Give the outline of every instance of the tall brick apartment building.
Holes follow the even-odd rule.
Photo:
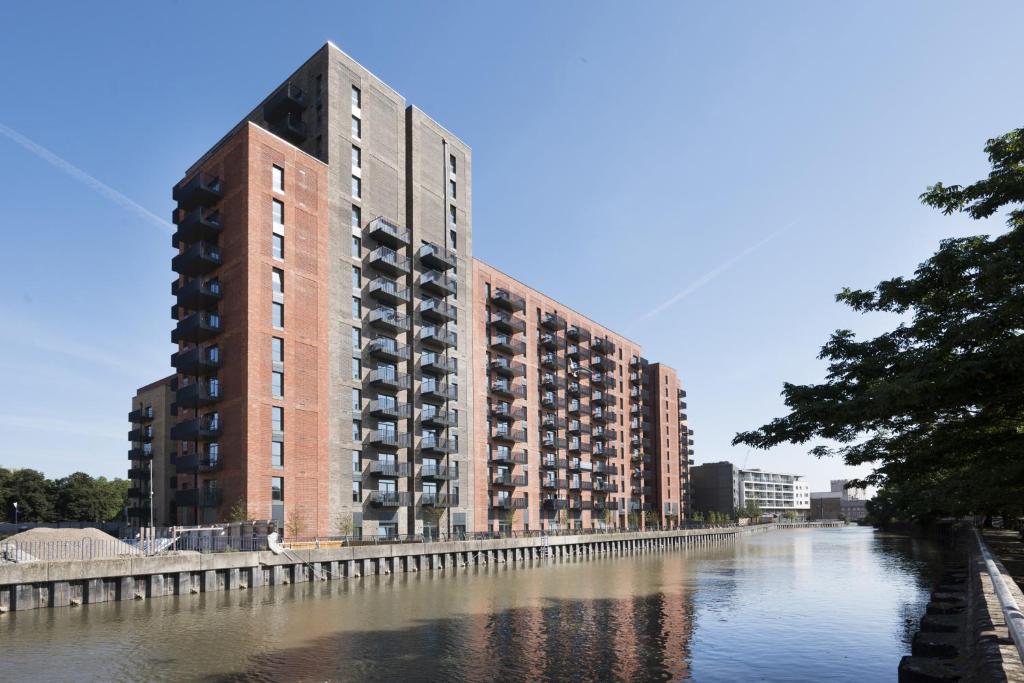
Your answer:
[[[175,524],[203,524],[242,518],[275,520],[291,535],[444,533],[514,527],[625,525],[638,522],[644,512],[665,521],[685,514],[689,440],[675,371],[643,360],[639,346],[472,258],[471,149],[333,45],[327,43],[185,172],[174,189],[173,344],[173,463],[152,485],[166,487]],[[132,459],[133,491],[148,502],[149,458]]]

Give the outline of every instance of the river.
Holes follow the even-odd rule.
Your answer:
[[[715,548],[591,560],[545,561],[530,567],[469,568],[433,574],[408,574],[16,613],[0,616],[0,680],[267,680],[493,681],[512,680],[881,681],[895,680],[900,657],[907,652],[916,622],[924,610],[940,558],[938,548],[926,541],[851,527],[839,529],[797,529],[756,534]]]

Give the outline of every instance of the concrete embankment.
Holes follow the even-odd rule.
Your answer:
[[[732,541],[738,536],[775,530],[776,524],[744,527],[575,535],[421,543],[396,543],[287,551],[279,555],[268,551],[201,554],[195,553],[80,561],[33,562],[0,564],[0,612],[14,611],[230,590],[322,580],[350,579],[368,575],[438,570],[499,563],[523,565],[546,559],[579,558],[626,555],[713,546]],[[841,524],[792,524],[785,527],[812,526],[837,526]]]

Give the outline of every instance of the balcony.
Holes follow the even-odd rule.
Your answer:
[[[221,505],[222,501],[222,494],[220,490],[214,489],[188,489],[174,491],[174,500],[176,505],[180,507],[217,507]]]
[[[451,348],[457,346],[457,337],[456,333],[447,331],[444,327],[436,326],[429,326],[420,328],[418,335],[419,340],[424,344],[439,348]]]
[[[564,469],[567,467],[567,460],[563,458],[558,458],[552,455],[546,455],[541,458],[540,467],[548,469],[555,469],[559,468]]]
[[[561,510],[568,509],[568,501],[563,498],[558,498],[550,497],[544,499],[542,502],[542,508],[546,509]]]
[[[540,364],[542,368],[550,370],[556,370],[563,367],[562,363],[555,352],[546,352],[540,356]]]
[[[528,464],[528,453],[525,451],[514,451],[510,449],[490,450],[490,462],[497,464],[520,464],[524,465]]]
[[[558,335],[549,332],[541,334],[539,338],[539,346],[544,349],[551,351],[555,350],[561,346],[561,340]]]
[[[592,456],[604,458],[613,458],[618,456],[618,451],[616,447],[610,446],[604,446],[603,448],[599,448],[600,444],[595,444],[593,449]]]
[[[589,388],[574,380],[569,382],[566,387],[567,392],[570,396],[581,397],[589,397],[591,392]]]
[[[379,271],[389,273],[395,275],[400,275],[408,273],[411,268],[411,260],[388,247],[381,246],[370,253],[367,258],[370,266]]]
[[[176,472],[188,474],[193,473],[204,473],[217,471],[221,469],[223,465],[223,460],[216,456],[212,457],[206,454],[198,454],[193,453],[179,456],[174,461]]]
[[[614,476],[618,474],[618,468],[614,465],[603,463],[594,463],[592,470],[593,474],[598,475],[605,475]]]
[[[591,433],[591,429],[590,425],[584,424],[577,419],[572,419],[567,426],[567,432],[574,435],[589,434]]]
[[[541,440],[541,447],[548,449],[566,449],[566,440],[561,438],[544,436]]]
[[[148,442],[153,440],[153,430],[151,426],[148,425],[143,427],[139,427],[129,430],[128,435],[128,440],[132,442]]]
[[[597,338],[592,340],[591,349],[596,353],[605,355],[614,353],[616,349],[615,344],[610,340],[606,338]]]
[[[583,442],[577,439],[569,439],[567,447],[567,451],[574,453],[590,453],[592,449],[592,443]]]
[[[573,325],[566,328],[566,337],[575,341],[586,341],[590,340],[591,336],[590,332]]]
[[[522,363],[510,360],[504,357],[497,357],[491,360],[490,365],[491,370],[497,374],[507,377],[521,377],[526,375],[526,366]]]
[[[517,382],[513,382],[503,379],[491,381],[490,388],[493,394],[516,398],[526,398],[527,391],[525,384]]]
[[[541,423],[542,427],[552,429],[566,429],[566,422],[564,418],[560,418],[552,414],[546,414],[542,416]]]
[[[525,311],[525,299],[510,292],[504,289],[499,288],[494,291],[491,297],[491,301],[494,306],[502,308],[512,312],[520,312]]]
[[[366,500],[372,505],[378,507],[405,507],[412,504],[412,494],[409,492],[385,491],[370,491]]]
[[[150,476],[150,469],[145,467],[133,467],[128,469],[128,473],[127,475],[129,480],[147,480]]]
[[[629,372],[629,380],[631,384],[641,384],[643,380],[641,373],[635,372]]]
[[[296,145],[300,144],[306,140],[308,136],[307,126],[303,121],[300,113],[286,113],[274,122],[269,123],[269,130],[276,135]]]
[[[517,340],[512,336],[504,334],[492,335],[490,342],[490,347],[494,350],[515,355],[523,355],[526,351],[526,346],[525,342]]]
[[[603,422],[601,423],[615,422],[617,416],[614,410],[597,407],[592,412],[591,418],[595,422]]]
[[[151,421],[154,417],[154,411],[151,405],[146,407],[139,407],[129,412],[128,417],[129,421],[133,423],[138,423]]]
[[[434,427],[459,427],[459,413],[455,411],[446,411],[438,409],[435,405],[428,404],[424,405],[423,409],[420,413],[420,423]]]
[[[177,228],[172,237],[172,246],[176,247],[181,243],[192,243],[200,241],[216,240],[222,230],[222,225],[219,212],[205,209],[200,207],[186,213],[177,221]]]
[[[366,380],[370,385],[394,391],[402,390],[410,388],[411,384],[411,380],[409,375],[405,373],[400,373],[392,368],[377,368],[368,373]]]
[[[542,407],[550,409],[566,408],[566,403],[565,399],[553,395],[541,396],[540,403]]]
[[[370,433],[363,441],[378,447],[395,448],[406,448],[410,446],[412,439],[410,434],[397,432],[386,429],[370,430]]]
[[[420,479],[445,481],[458,479],[458,468],[440,464],[423,464],[420,469]]]
[[[491,480],[491,484],[497,486],[505,486],[514,487],[527,485],[528,479],[526,474],[514,474],[502,472],[492,473]]]
[[[566,488],[567,484],[566,480],[549,477],[542,477],[540,480],[540,487],[543,489],[551,489],[553,490]]]
[[[457,372],[457,361],[453,358],[448,358],[441,354],[430,352],[421,354],[419,361],[419,366],[422,372],[439,376]]]
[[[570,401],[566,409],[569,414],[574,415],[579,415],[588,411],[589,409],[589,404],[578,400],[576,401]]]
[[[180,387],[176,392],[175,400],[180,408],[189,408],[213,404],[222,398],[222,388],[220,382],[204,381],[200,380]]]
[[[567,470],[573,472],[581,472],[583,469],[583,461],[579,458],[574,457],[568,459]]]
[[[267,99],[263,110],[264,118],[269,120],[278,118],[284,114],[302,112],[307,106],[304,93],[300,88],[288,82]]]
[[[199,311],[190,314],[179,321],[171,335],[171,342],[175,344],[182,342],[198,343],[207,341],[221,332],[221,320],[218,314]]]
[[[442,323],[453,322],[457,320],[457,310],[456,306],[444,302],[438,299],[428,298],[420,302],[418,309],[423,319]]]
[[[539,385],[546,389],[560,389],[565,387],[565,380],[553,373],[543,373],[540,378]]]
[[[410,465],[407,463],[400,463],[384,461],[370,461],[368,468],[368,473],[373,476],[389,478],[402,477],[406,477],[410,476]]]
[[[503,509],[527,509],[527,499],[524,497],[500,497],[498,498],[492,499],[492,507]]]
[[[527,434],[525,430],[504,429],[500,428],[492,430],[491,436],[492,440],[513,443],[525,443],[527,439]],[[500,426],[508,423],[499,423]]]
[[[394,224],[382,217],[378,217],[371,221],[365,230],[365,234],[375,240],[380,244],[399,249],[410,244],[411,238],[411,233],[409,229]]]
[[[568,344],[565,351],[567,358],[577,363],[590,358],[590,353],[588,350],[581,347],[577,344],[573,343],[574,344]]]
[[[454,401],[458,400],[458,390],[456,385],[454,385],[434,380],[423,380],[420,384],[420,388],[419,393],[421,400],[436,402]]]
[[[618,491],[618,487],[614,483],[610,482],[594,481],[592,484],[592,491],[599,493],[614,493]]]
[[[539,324],[544,328],[553,331],[560,331],[564,329],[566,325],[566,320],[561,316],[556,313],[544,313]]]
[[[440,493],[422,493],[420,499],[420,505],[426,507],[454,507],[459,505],[459,500],[458,495],[454,494]]]
[[[508,405],[492,404],[489,409],[490,414],[498,419],[507,421],[522,420],[526,419],[526,407],[515,407]]]
[[[181,253],[172,258],[172,270],[182,275],[189,276],[199,276],[210,272],[222,265],[221,249],[216,245],[204,242],[197,242]]]
[[[405,345],[399,345],[395,340],[387,338],[377,338],[370,341],[365,347],[367,354],[376,359],[391,361],[408,360],[411,356],[411,351],[409,347]]]
[[[411,321],[409,317],[389,308],[376,308],[371,310],[368,319],[369,323],[381,329],[396,333],[409,330],[411,326]]]
[[[612,372],[616,369],[617,365],[614,361],[605,356],[594,356],[591,360],[591,369],[596,372],[608,373]]]
[[[140,446],[131,448],[128,453],[128,459],[133,461],[140,460],[151,460],[153,457],[153,450],[151,442]]]
[[[379,301],[393,305],[404,303],[409,301],[410,295],[410,291],[408,287],[404,287],[396,281],[385,277],[378,277],[371,280],[368,287],[368,293]]]
[[[199,172],[186,182],[174,188],[172,195],[174,201],[178,203],[179,208],[188,211],[201,206],[211,206],[222,198],[222,186],[219,178],[203,172]]]
[[[687,413],[683,412],[680,412],[678,418],[681,421],[685,421],[689,418],[688,417]]]
[[[457,281],[455,277],[447,275],[438,271],[431,270],[422,273],[419,278],[419,284],[422,289],[443,296],[449,296],[457,293]]]
[[[444,271],[453,268],[457,265],[457,258],[455,253],[432,243],[422,244],[419,249],[418,254],[421,263],[429,269],[439,271]]]
[[[597,440],[615,440],[618,436],[617,430],[613,429],[594,429],[592,436],[592,439]]]
[[[214,310],[222,297],[222,286],[218,279],[193,278],[186,281],[184,285],[180,285],[177,280],[172,283],[171,291],[172,295],[177,297],[177,305],[192,310]]]
[[[171,354],[171,365],[181,374],[195,376],[213,375],[221,366],[220,350],[216,348],[205,348],[196,346]]]
[[[408,419],[411,415],[411,404],[405,403],[399,403],[392,398],[390,398],[371,400],[367,406],[367,412],[371,415],[378,418],[393,419]]]
[[[615,405],[616,400],[615,397],[607,392],[598,391],[594,391],[591,397],[592,404],[606,406]]]
[[[171,426],[170,439],[178,441],[209,441],[217,439],[222,433],[222,424],[219,419],[215,420],[203,418],[194,418]]]
[[[527,325],[523,319],[511,313],[504,311],[493,311],[490,317],[490,323],[493,329],[509,334],[524,333]]]
[[[419,450],[422,453],[451,454],[457,452],[457,444],[456,440],[433,436],[423,436],[420,441]]]

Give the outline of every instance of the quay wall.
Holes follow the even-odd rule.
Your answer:
[[[43,608],[56,608],[113,601],[143,599],[325,580],[353,579],[367,575],[454,569],[467,566],[497,564],[526,565],[547,559],[586,558],[611,555],[616,556],[714,546],[735,540],[738,536],[769,531],[779,528],[843,526],[839,523],[794,523],[668,531],[650,531],[417,543],[390,543],[287,551],[279,555],[269,551],[252,552],[190,553],[91,560],[11,563],[0,565],[0,613]]]

